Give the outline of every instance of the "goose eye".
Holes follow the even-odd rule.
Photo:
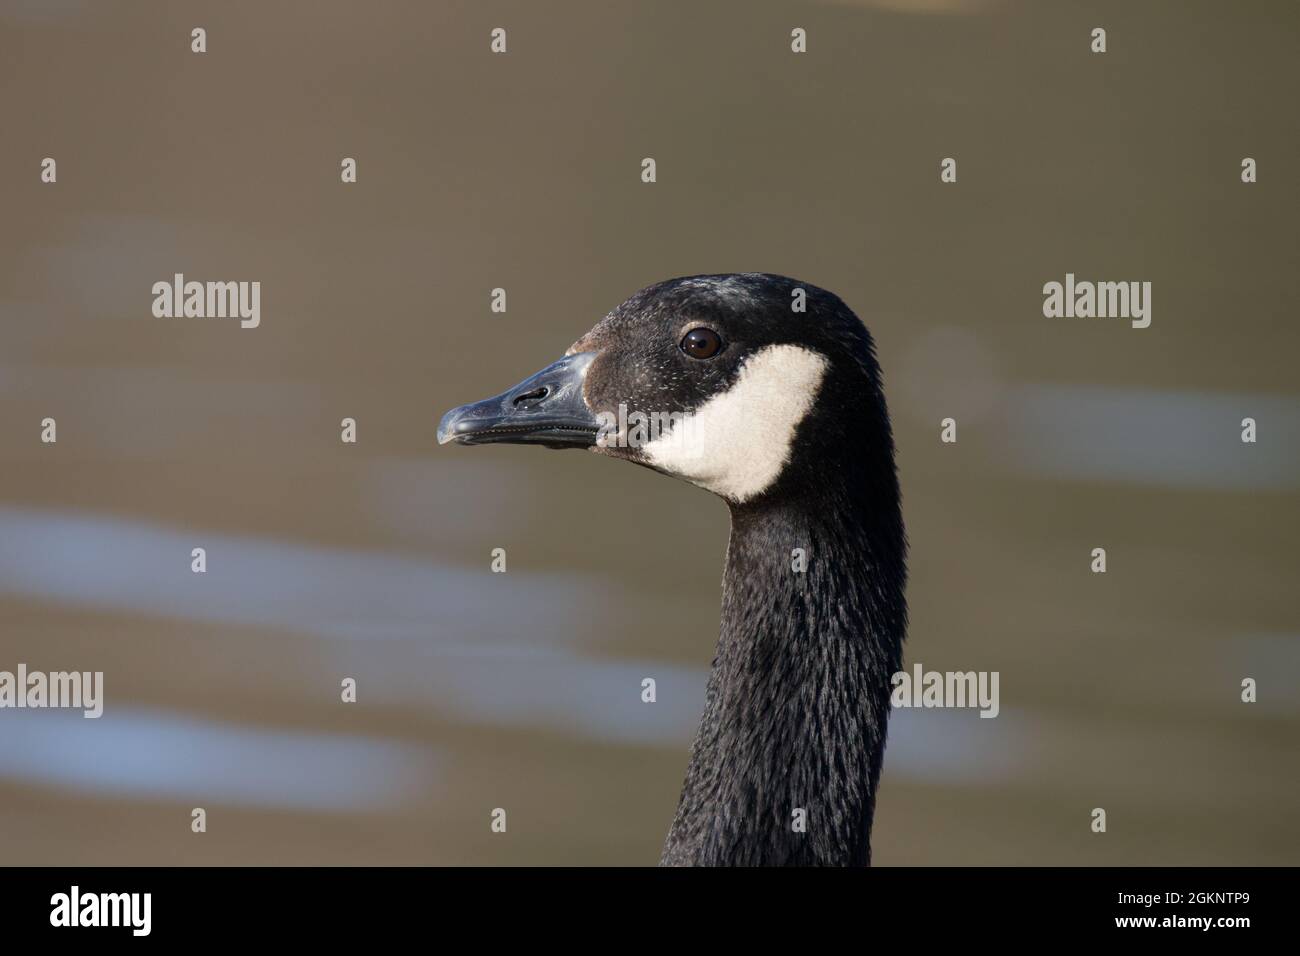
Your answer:
[[[680,344],[681,350],[690,357],[698,359],[707,359],[718,353],[722,346],[722,341],[718,334],[710,329],[701,327],[691,330],[685,335]]]

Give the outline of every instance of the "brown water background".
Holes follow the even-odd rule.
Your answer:
[[[779,271],[837,291],[875,333],[893,412],[911,548],[909,667],[1000,672],[1001,713],[899,711],[886,757],[874,839],[877,864],[1300,863],[1300,617],[1297,606],[1300,475],[1296,244],[1300,6],[1292,2],[392,3],[10,3],[0,7],[0,668],[104,670],[106,715],[0,710],[0,863],[654,863],[676,802],[716,636],[727,510],[711,495],[643,470],[577,453],[435,447],[436,418],[448,407],[496,392],[552,360],[612,306],[640,287],[674,274]],[[180,272],[192,280],[260,280],[262,324],[151,317],[152,284]],[[1043,317],[1041,286],[1070,271],[1083,279],[1152,281],[1152,323]],[[958,444],[938,442],[939,419],[959,419]],[[508,29],[508,54],[487,52],[494,26]],[[958,184],[939,183],[939,160],[957,158]],[[209,573],[190,573],[190,548],[207,548]],[[639,702],[643,676],[658,679],[658,704]],[[507,288],[508,313],[489,312],[489,290]],[[358,420],[358,444],[339,442],[341,418]],[[208,53],[190,53],[191,27],[207,28]],[[1088,572],[1093,547],[1108,549],[1108,573]],[[358,679],[358,703],[339,702],[342,677]],[[190,833],[191,807],[208,810],[208,833]],[[808,29],[809,53],[789,52],[794,26]],[[340,183],[342,157],[358,159],[359,182]],[[1259,183],[1239,182],[1244,156],[1259,161]],[[58,444],[38,441],[44,416],[58,420]],[[1258,419],[1258,444],[1238,440],[1244,416]],[[1258,680],[1259,703],[1239,702],[1242,678]],[[1089,52],[1092,27],[1108,29],[1108,52]],[[1108,810],[1108,833],[1089,832],[1092,808]],[[488,572],[495,547],[508,550],[508,574]],[[489,832],[494,807],[508,809],[508,833]],[[39,182],[45,156],[58,159],[58,183]],[[658,183],[639,182],[644,156],[657,159]]]

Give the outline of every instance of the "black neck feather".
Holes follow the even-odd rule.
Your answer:
[[[870,831],[889,714],[890,676],[900,669],[905,626],[905,547],[891,437],[882,399],[879,414],[855,423],[853,436],[823,432],[825,447],[801,447],[795,461],[817,462],[817,468],[789,466],[776,487],[751,503],[734,506],[724,582],[722,628],[701,721],[677,813],[663,853],[664,865],[867,865],[870,860]],[[804,550],[807,570],[797,571],[795,548]]]

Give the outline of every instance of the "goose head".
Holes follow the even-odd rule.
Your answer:
[[[538,444],[554,448],[579,448],[642,465],[703,487],[738,507],[809,487],[824,487],[827,468],[841,472],[875,464],[893,474],[892,447],[871,339],[864,326],[838,297],[814,286],[781,276],[753,273],[675,278],[640,290],[604,317],[559,360],[497,396],[450,410],[439,423],[438,442]]]
[[[871,822],[889,709],[890,675],[899,668],[905,623],[905,543],[889,422],[871,338],[862,323],[837,296],[805,283],[766,273],[698,276],[668,280],[641,290],[604,317],[558,361],[496,397],[453,409],[440,421],[438,441],[466,444],[517,443],[584,449],[648,467],[701,486],[728,501],[733,517],[723,584],[722,620],[706,706],[662,862],[666,864],[861,864],[869,862]],[[822,824],[804,840],[785,823],[791,806],[805,807]],[[796,574],[789,560],[795,546],[822,557]]]

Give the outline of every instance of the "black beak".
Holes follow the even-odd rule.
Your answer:
[[[602,424],[586,405],[583,396],[583,384],[587,370],[596,353],[584,352],[565,357],[498,396],[455,408],[443,415],[436,435],[441,445],[453,440],[465,445],[492,443],[540,444],[553,448],[592,447],[595,443]]]

